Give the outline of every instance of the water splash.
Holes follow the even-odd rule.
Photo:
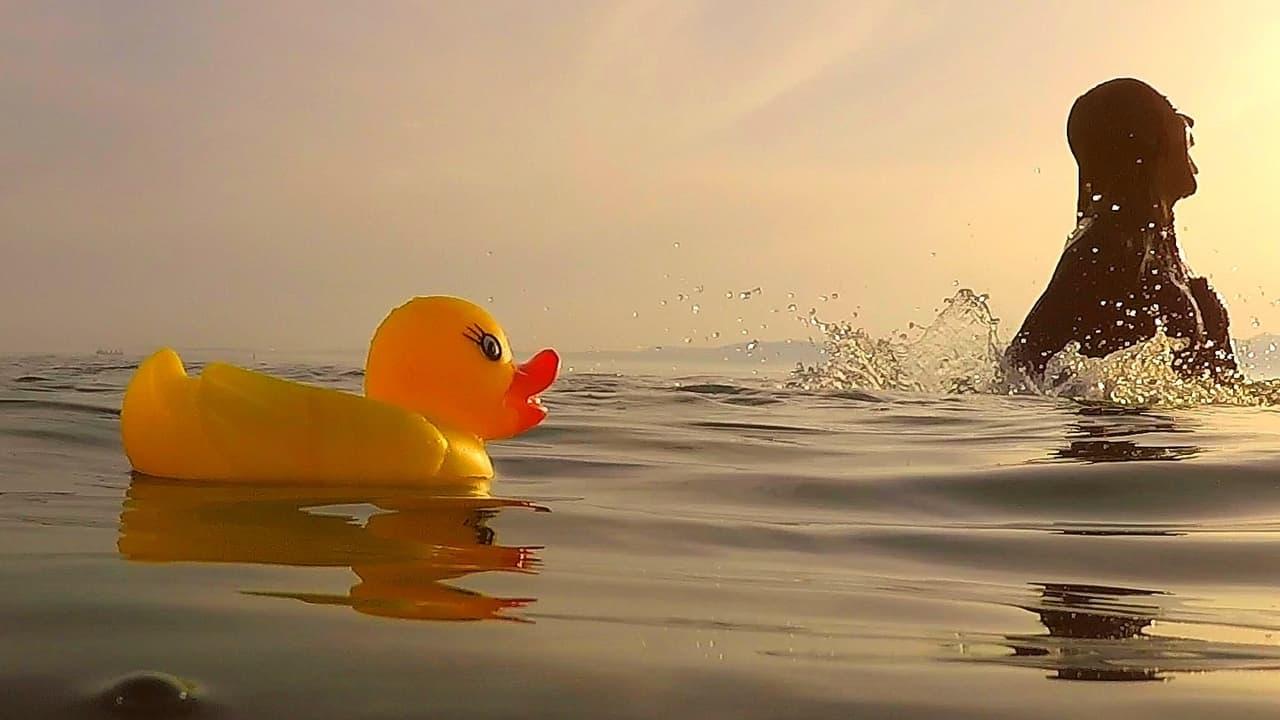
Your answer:
[[[985,296],[962,288],[953,296],[931,324],[911,327],[911,332],[878,339],[846,322],[824,323],[812,310],[807,321],[823,334],[822,346],[826,361],[810,366],[799,365],[787,382],[788,387],[809,390],[890,390],[941,393],[997,392],[1004,387],[1001,359],[1004,345],[999,339],[997,319],[993,317]]]
[[[1005,343],[999,338],[999,323],[987,305],[987,297],[961,288],[928,326],[913,326],[910,332],[879,339],[847,322],[823,322],[812,310],[806,322],[820,331],[824,362],[796,367],[786,382],[786,387],[814,391],[881,390],[935,393],[1033,394],[1088,402],[1140,407],[1181,407],[1208,404],[1256,406],[1280,404],[1280,380],[1243,380],[1227,383],[1181,377],[1173,366],[1174,354],[1185,346],[1186,340],[1168,337],[1161,331],[1149,340],[1096,359],[1081,354],[1079,343],[1071,343],[1049,360],[1043,379],[1033,380],[1008,367],[1004,360]]]

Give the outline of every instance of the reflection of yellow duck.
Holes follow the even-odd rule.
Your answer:
[[[485,310],[465,300],[440,296],[417,298],[390,313],[372,338],[367,361],[364,396],[309,386],[220,363],[208,364],[197,378],[188,376],[176,352],[164,348],[143,362],[126,390],[121,417],[123,446],[135,470],[149,475],[179,479],[317,484],[413,484],[434,479],[492,478],[492,468],[483,441],[516,435],[538,424],[547,413],[536,397],[553,383],[560,363],[554,351],[544,349],[523,365],[516,366],[504,332]]]
[[[536,572],[536,548],[497,546],[486,521],[504,507],[536,507],[527,502],[475,496],[437,497],[388,493],[374,495],[356,488],[333,486],[321,488],[253,488],[243,485],[186,485],[136,476],[129,490],[121,518],[118,552],[128,560],[152,562],[215,562],[317,567],[349,567],[361,580],[344,595],[253,591],[248,594],[291,598],[314,604],[346,605],[364,614],[395,618],[445,620],[518,619],[503,612],[533,602],[528,598],[495,598],[448,585],[444,581],[486,571]],[[361,526],[350,515],[326,514],[318,508],[368,503],[384,511],[374,514]]]

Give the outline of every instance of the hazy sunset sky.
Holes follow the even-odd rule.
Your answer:
[[[0,2],[0,350],[91,350],[98,346],[215,345],[317,349],[361,347],[387,310],[414,294],[450,293],[487,301],[519,347],[550,344],[567,349],[710,343],[806,336],[785,306],[790,302],[882,332],[929,319],[956,282],[990,294],[1007,340],[1043,287],[1074,223],[1075,167],[1063,137],[1067,111],[1077,95],[1112,76],[1142,77],[1194,118],[1201,193],[1177,207],[1183,248],[1190,263],[1226,296],[1237,337],[1280,330],[1280,206],[1273,196],[1280,157],[1280,6],[1274,3],[1068,2],[395,2]],[[727,300],[725,294],[757,288],[752,300]]]

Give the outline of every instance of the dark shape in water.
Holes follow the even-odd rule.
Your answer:
[[[1077,99],[1070,112],[1067,129],[1069,144],[1079,166],[1077,224],[1048,285],[1008,349],[1008,359],[1015,368],[1037,378],[1044,374],[1048,359],[1075,340],[1084,356],[1099,358],[1154,337],[1159,328],[1169,337],[1187,339],[1188,346],[1174,355],[1174,367],[1182,376],[1227,380],[1239,377],[1229,338],[1229,319],[1220,298],[1204,278],[1193,277],[1177,246],[1173,208],[1176,202],[1195,193],[1197,168],[1190,157],[1192,118],[1177,112],[1165,97],[1140,80],[1124,78],[1104,82]]]
[[[1120,640],[1137,637],[1154,620],[1158,606],[1138,604],[1133,601],[1164,594],[1156,591],[1093,585],[1047,583],[1041,585],[1041,606],[1027,609],[1037,613],[1053,637]],[[1103,614],[1104,605],[1122,603],[1126,614]]]
[[[1077,440],[1071,441],[1068,447],[1057,450],[1054,455],[1058,458],[1094,462],[1141,461],[1167,461],[1180,460],[1195,456],[1199,452],[1196,446],[1179,446],[1145,447],[1132,441],[1094,440]]]
[[[1050,680],[1145,682],[1172,680],[1175,673],[1196,673],[1220,670],[1274,670],[1280,667],[1280,654],[1272,644],[1252,644],[1147,634],[1154,621],[1167,619],[1169,606],[1176,604],[1169,593],[1153,590],[1065,583],[1040,583],[1038,599],[1014,605],[1036,615],[1048,633],[1007,635],[996,641],[1012,652],[998,657],[975,657],[978,661],[1051,671]]]
[[[114,714],[126,718],[153,719],[180,717],[190,714],[199,707],[193,686],[190,682],[169,674],[157,672],[140,672],[123,678],[112,684],[100,697],[102,707]]]
[[[1158,681],[1167,679],[1156,666],[1134,663],[1122,654],[1113,658],[1115,642],[1141,640],[1144,631],[1156,618],[1159,607],[1136,601],[1164,594],[1154,591],[1100,586],[1042,583],[1039,603],[1019,607],[1036,614],[1048,631],[1048,635],[1006,635],[1005,643],[1013,652],[1010,662],[1052,670],[1050,679],[1088,681]]]
[[[1189,431],[1179,426],[1172,417],[1153,414],[1143,410],[1127,409],[1104,409],[1088,406],[1078,411],[1082,419],[1072,424],[1067,446],[1053,451],[1052,458],[1095,463],[1143,461],[1173,461],[1194,457],[1202,451],[1198,446],[1183,444],[1159,444],[1137,439],[1145,435],[1185,433]]]

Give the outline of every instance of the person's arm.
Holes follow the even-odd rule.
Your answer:
[[[1189,279],[1189,287],[1200,313],[1205,329],[1205,342],[1200,354],[1201,360],[1216,378],[1223,379],[1238,375],[1238,368],[1231,343],[1228,313],[1219,295],[1209,284],[1206,278],[1195,277]]]

